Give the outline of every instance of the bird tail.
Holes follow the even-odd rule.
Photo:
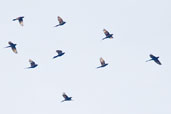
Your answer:
[[[8,48],[12,46],[7,46],[3,48]]]
[[[151,60],[146,60],[146,62],[151,61],[154,59],[149,59]]]
[[[53,27],[58,27],[60,25],[56,25]]]
[[[102,67],[100,66],[95,68],[97,68],[97,69]]]
[[[17,20],[18,19],[13,19],[13,21]]]
[[[59,55],[55,56],[54,55],[53,59],[57,58],[58,56]]]
[[[25,67],[27,68],[23,68],[26,69],[30,69],[32,67]]]
[[[107,39],[107,37],[106,37],[101,40],[103,40]]]
[[[60,101],[62,102],[66,101],[64,100]]]

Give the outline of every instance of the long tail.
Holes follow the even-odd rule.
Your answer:
[[[13,19],[13,21],[17,20],[18,19]]]
[[[12,46],[6,46],[8,47],[4,47],[4,48],[8,48]]]
[[[107,37],[106,37],[101,40],[103,40],[107,39]]]
[[[53,59],[57,58],[58,56],[59,55],[55,56],[54,55]]]
[[[53,27],[58,27],[60,25],[57,25]]]
[[[146,62],[151,61],[154,59],[149,59],[151,60],[146,60]]]
[[[32,67],[25,67],[27,68],[23,68],[26,69],[30,69]]]
[[[62,102],[66,101],[64,100],[60,101]]]
[[[100,66],[95,68],[97,68],[97,69],[102,67]]]

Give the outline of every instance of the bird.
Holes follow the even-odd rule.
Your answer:
[[[12,20],[14,21],[18,20],[20,25],[23,26],[24,26],[23,21],[24,16],[19,16],[21,17],[18,17]]]
[[[159,57],[153,56],[155,55],[150,54],[149,57],[150,55],[151,59],[146,61],[146,62],[154,60],[152,61],[156,62],[158,65],[162,65],[160,61],[159,62]]]
[[[63,21],[63,20],[60,16],[56,17],[58,18],[59,24],[53,27],[61,26],[65,24],[67,22]]]
[[[113,38],[113,34],[111,34],[105,29],[103,29],[103,31],[106,36],[106,37],[101,40],[104,40],[108,38],[112,39]]]
[[[72,99],[72,97],[68,97],[65,92],[64,94],[63,92],[62,96],[64,97],[64,100],[60,101],[62,102],[67,101],[71,101]]]
[[[9,48],[10,47],[11,48],[13,52],[17,54],[17,53],[16,45],[18,44],[15,44],[10,41],[7,43],[10,45],[4,48]]]
[[[59,54],[55,56],[54,55],[53,59],[61,56],[65,54],[66,53],[61,51],[63,50],[57,50],[55,51]]]
[[[108,64],[107,62],[106,64],[104,60],[101,56],[100,60],[101,66],[100,66],[96,68],[101,68],[107,66]]]
[[[38,64],[36,64],[33,60],[29,59],[30,65],[32,66],[28,67],[27,68],[27,69],[32,68],[34,68],[38,66]]]

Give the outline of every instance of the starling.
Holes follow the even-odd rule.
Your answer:
[[[64,22],[62,18],[58,16],[57,19],[58,17],[59,24],[53,27],[61,26],[65,24],[67,22]]]
[[[4,48],[8,48],[11,47],[12,51],[17,54],[17,52],[16,45],[18,44],[15,44],[10,41],[7,43],[10,45]]]
[[[18,17],[12,20],[14,21],[18,20],[20,25],[23,26],[24,26],[23,21],[24,16],[20,16],[22,17]]]
[[[107,66],[108,64],[107,62],[106,64],[104,60],[101,56],[100,60],[101,66],[100,66],[96,68],[101,68]]]
[[[68,97],[64,92],[62,96],[64,97],[64,100],[60,101],[62,102],[67,101],[71,101],[72,99],[72,97]]]
[[[146,61],[146,62],[154,60],[152,61],[156,62],[158,65],[162,65],[160,61],[158,59],[160,58],[155,56],[151,54],[149,55],[151,59]]]
[[[113,34],[111,34],[105,29],[103,29],[103,31],[106,36],[106,37],[101,40],[103,40],[108,38],[112,39],[113,38]]]

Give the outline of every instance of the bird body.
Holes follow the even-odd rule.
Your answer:
[[[54,55],[53,59],[61,56],[65,54],[66,53],[61,51],[63,50],[57,50],[55,51],[59,54],[55,56]]]
[[[11,47],[12,51],[17,54],[17,52],[16,45],[18,44],[15,44],[10,41],[7,43],[10,45],[4,48],[8,48]]]
[[[20,25],[23,26],[24,26],[23,21],[24,16],[20,16],[22,17],[18,17],[12,20],[14,21],[18,20]]]
[[[111,34],[105,29],[103,29],[103,31],[106,36],[106,37],[101,40],[103,40],[108,38],[112,39],[113,38],[113,34]]]
[[[64,97],[64,100],[60,101],[62,102],[67,101],[71,101],[72,99],[72,97],[68,97],[64,92],[62,96]]]
[[[107,62],[106,64],[104,60],[101,56],[100,60],[101,66],[100,66],[96,68],[101,68],[107,66],[108,64]]]
[[[154,55],[151,54],[149,55],[151,59],[146,61],[146,62],[154,60],[152,61],[156,62],[158,65],[162,65],[160,61],[159,62],[159,57],[154,56]]]
[[[61,26],[65,24],[67,22],[63,21],[63,19],[62,18],[58,16],[58,18],[57,16],[59,24],[53,27]]]

